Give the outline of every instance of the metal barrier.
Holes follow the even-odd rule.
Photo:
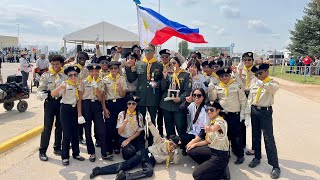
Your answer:
[[[311,64],[312,65],[306,66],[307,65],[301,66],[283,66],[281,70],[282,75],[284,73],[294,74],[304,76],[304,80],[306,80],[306,77],[309,76],[319,76],[320,74],[320,67],[319,65],[315,66]]]

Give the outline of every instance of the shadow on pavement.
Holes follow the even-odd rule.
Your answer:
[[[5,111],[4,113],[0,113],[0,125],[3,124],[10,122],[23,120],[31,118],[35,116],[36,114],[36,113],[29,111],[28,110],[24,112],[20,113],[18,110],[14,109],[10,111]],[[14,115],[14,119],[13,117]]]

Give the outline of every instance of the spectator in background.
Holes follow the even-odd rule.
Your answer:
[[[23,87],[27,87],[27,83],[29,75],[30,70],[32,65],[30,65],[26,57],[27,57],[28,53],[29,52],[23,51],[21,53],[21,58],[19,59],[20,63],[20,69],[22,76],[22,81]]]
[[[2,64],[3,59],[2,56],[3,58],[2,53],[0,50],[0,84],[4,83],[3,82],[3,80],[1,72]]]
[[[295,60],[293,56],[291,56],[290,61],[290,72],[291,74],[293,70],[295,65]]]
[[[217,64],[221,65],[219,66],[222,67],[223,67],[225,63],[225,60],[224,55],[225,54],[221,53],[219,58],[218,59]]]
[[[259,65],[263,63],[263,57],[261,55],[256,62],[256,65]]]
[[[320,75],[320,60],[319,56],[315,56],[315,59],[314,66],[316,66],[315,74],[318,75]]]
[[[308,56],[304,58],[303,61],[303,62],[306,67],[305,73],[308,74],[309,74],[310,68],[311,62],[312,64],[312,59]]]
[[[226,66],[231,67],[233,63],[233,62],[230,57],[229,54],[226,59],[225,64]]]

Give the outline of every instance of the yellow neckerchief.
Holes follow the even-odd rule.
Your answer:
[[[87,80],[91,83],[92,83],[94,79],[93,78],[90,74],[87,78]],[[98,77],[99,78],[95,79],[96,83],[98,83],[102,80]],[[94,89],[93,92],[94,90],[94,95],[96,95],[96,91]]]
[[[220,86],[226,89],[224,89],[225,97],[229,96],[228,95],[228,86],[234,82],[233,78],[232,80],[231,78],[230,81],[226,84],[221,81],[220,82],[219,86]]]
[[[170,156],[170,142],[171,141],[167,140],[164,142],[166,143],[166,147],[168,154],[167,158],[166,159],[166,168],[170,167],[169,166],[171,157]]]
[[[74,87],[77,100],[79,99],[78,88],[79,85],[78,81],[75,83],[69,80],[66,80],[65,82],[70,85]]]
[[[78,63],[74,65],[77,66],[81,71],[83,68],[83,66]]]
[[[114,96],[116,96],[117,89],[117,85],[116,81],[120,78],[120,74],[118,73],[114,79],[111,73],[107,75],[107,79],[108,78],[113,81],[113,88]]]
[[[110,73],[107,69],[107,71],[102,71],[104,70],[100,69],[99,73],[101,76],[103,78],[109,74]]]
[[[215,77],[215,78],[219,79],[219,77],[215,72],[211,72],[213,73],[208,77]],[[203,76],[208,76],[204,71]]]
[[[54,83],[54,87],[56,87],[56,81],[58,78],[59,77],[58,74],[63,74],[64,73],[64,69],[62,67],[61,70],[59,72],[53,71],[55,70],[51,67],[50,66],[49,71],[50,73],[55,76]]]
[[[246,73],[246,87],[248,90],[249,86],[249,73],[251,70],[253,66],[253,64],[251,67],[247,68],[244,66],[244,69]]]
[[[221,119],[223,118],[220,116],[216,117],[215,119],[211,120],[210,125],[210,126],[215,124],[216,120],[220,118]],[[209,142],[209,138],[208,134],[210,133],[207,133],[205,139],[208,143]]]
[[[180,88],[180,83],[178,77],[181,72],[186,72],[182,69],[180,69],[178,73],[174,72],[172,76],[172,83],[175,82],[178,86],[179,90]]]
[[[163,67],[163,69],[167,69],[169,67],[169,63],[166,64],[162,63]]]
[[[150,75],[151,67],[153,63],[157,62],[156,58],[154,57],[150,60],[148,61],[146,57],[144,57],[142,62],[149,64],[147,66],[147,79],[150,80]]]
[[[127,114],[128,116],[129,114],[129,119],[130,125],[133,131],[134,129],[135,131],[134,126],[134,121],[133,117],[136,116],[136,111],[135,111],[131,113],[128,108],[126,112]]]
[[[263,88],[259,87],[257,93],[255,97],[255,103],[258,103],[261,93],[262,89]],[[271,79],[272,78],[268,77],[264,79],[263,82],[263,83],[267,83],[271,81]]]

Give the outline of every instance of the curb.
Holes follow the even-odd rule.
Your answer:
[[[43,125],[41,125],[26,132],[16,136],[0,144],[0,154],[1,154],[23,143],[37,136],[41,133],[43,129]]]

